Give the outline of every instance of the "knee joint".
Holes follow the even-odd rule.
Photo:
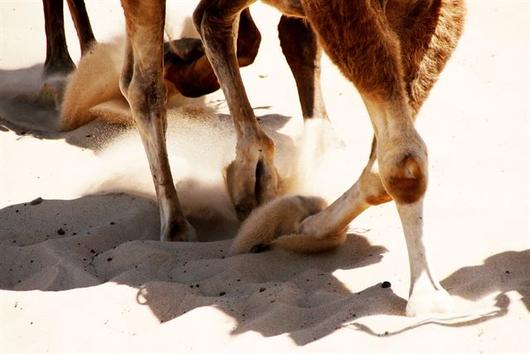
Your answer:
[[[128,85],[122,88],[132,110],[138,113],[142,116],[151,116],[154,112],[154,115],[159,115],[158,112],[164,109],[166,100],[166,89],[162,80],[158,80],[154,78],[136,78],[129,80]]]
[[[420,199],[425,193],[427,186],[427,174],[426,161],[419,157],[409,152],[400,158],[397,163],[392,163],[382,177],[383,184],[386,190],[395,201],[399,203],[413,203]]]

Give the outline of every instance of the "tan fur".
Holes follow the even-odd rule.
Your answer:
[[[60,126],[62,130],[69,130],[74,129],[95,119],[100,119],[111,123],[124,124],[135,124],[127,102],[119,87],[119,82],[124,61],[123,53],[125,48],[125,41],[121,38],[117,38],[110,42],[92,45],[90,51],[86,51],[79,62],[78,67],[68,78],[61,105]],[[188,97],[199,97],[215,91],[219,89],[219,84],[211,66],[198,39],[183,38],[166,43],[164,58],[164,81],[166,88],[167,106],[179,106]],[[252,64],[257,54],[261,38],[260,34],[248,10],[241,13],[240,31],[242,35],[238,37],[238,62],[241,67]]]
[[[60,119],[60,129],[65,131],[75,129],[96,119],[102,120],[114,124],[133,125],[134,121],[127,101],[121,92],[119,86],[119,82],[124,62],[125,43],[123,38],[116,38],[108,43],[97,43],[81,59],[76,70],[69,75],[61,104]],[[168,106],[177,106],[181,104],[184,98],[169,80],[164,81],[166,87]]]
[[[96,118],[102,118],[112,123],[131,124],[133,120],[128,111],[127,102],[120,91],[119,81],[124,60],[123,61],[124,41],[117,39],[109,43],[98,43],[80,61],[76,70],[70,76],[64,93],[60,116],[60,126],[62,130],[71,130],[83,125]],[[106,102],[117,109],[109,108],[109,104],[97,107]],[[127,110],[119,110],[120,107]]]
[[[269,246],[281,248],[296,252],[311,253],[326,251],[336,247],[343,243],[346,237],[345,230],[332,235],[327,235],[323,237],[315,237],[298,233],[300,222],[308,216],[316,214],[328,205],[321,197],[287,196],[275,200],[255,209],[243,223],[231,246],[230,254],[237,254],[251,252]]]

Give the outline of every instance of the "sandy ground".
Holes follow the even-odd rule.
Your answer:
[[[57,112],[30,102],[39,88],[45,49],[41,1],[0,1],[0,318],[0,353],[146,352],[207,353],[260,352],[455,353],[527,353],[524,339],[530,327],[530,173],[529,5],[527,1],[468,1],[469,17],[461,43],[422,111],[418,125],[430,151],[430,185],[426,202],[426,231],[435,267],[456,304],[456,316],[437,318],[408,318],[404,316],[408,287],[408,261],[398,216],[392,204],[370,209],[351,224],[348,240],[342,248],[322,255],[302,256],[280,251],[230,257],[226,254],[237,225],[222,183],[222,168],[233,157],[234,139],[223,95],[218,92],[170,112],[168,143],[177,184],[186,212],[200,233],[201,243],[163,243],[158,240],[158,215],[146,161],[137,133],[95,122],[69,133],[57,133]],[[256,4],[253,14],[264,38],[256,63],[242,72],[254,110],[279,145],[278,162],[282,173],[289,174],[302,121],[294,82],[279,48],[275,28],[279,15],[271,8]],[[324,94],[336,137],[346,144],[331,144],[303,190],[333,199],[353,183],[366,162],[371,138],[371,126],[358,94],[325,58],[323,73]],[[123,20],[118,2],[87,1],[96,38],[103,42],[122,32]],[[178,37],[193,4],[174,2],[169,5],[171,32]],[[67,19],[67,31],[72,57],[80,57],[72,24]],[[384,280],[392,283],[390,289],[380,286]]]

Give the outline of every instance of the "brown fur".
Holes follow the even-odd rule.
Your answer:
[[[99,43],[92,46],[91,50],[82,57],[77,69],[69,76],[61,104],[60,125],[61,130],[71,130],[83,125],[95,119],[99,119],[116,124],[133,124],[134,122],[126,100],[120,91],[119,84],[121,72],[124,62],[124,43],[117,39],[109,43]],[[185,38],[166,43],[164,57],[164,75],[167,97],[169,104],[177,104],[182,101],[181,97],[198,97],[219,90],[219,84],[210,64],[204,53],[200,40]],[[257,54],[261,36],[252,19],[248,10],[241,14],[240,36],[238,38],[238,60],[241,67],[252,64]]]
[[[299,18],[289,17],[283,15],[278,26],[279,37],[283,53],[292,71],[298,90],[301,107],[304,120],[316,118],[324,119],[328,119],[322,95],[320,84],[320,61],[322,52],[321,48],[318,44],[316,36],[307,21]]]
[[[409,254],[411,273],[411,284],[407,314],[412,315],[434,311],[448,311],[450,300],[430,267],[423,239],[423,199],[428,183],[428,156],[426,146],[414,126],[416,116],[433,85],[455,47],[463,29],[464,6],[462,0],[265,0],[285,14],[305,19],[307,28],[315,32],[319,44],[342,72],[358,89],[368,109],[375,135],[369,162],[357,182],[337,200],[325,209],[300,221],[296,217],[298,213],[294,207],[292,214],[279,203],[273,202],[259,211],[259,217],[252,218],[238,237],[245,237],[245,245],[251,244],[252,236],[258,241],[277,237],[276,230],[265,232],[264,220],[273,220],[272,225],[285,225],[276,219],[281,216],[299,234],[306,235],[297,239],[313,240],[339,234],[358,215],[372,205],[395,199],[402,223]],[[264,154],[249,154],[250,149],[259,149],[263,138],[255,127],[253,114],[234,60],[233,34],[237,13],[251,5],[254,0],[202,0],[194,15],[194,20],[204,41],[207,53],[221,84],[240,135],[240,141],[246,141],[246,145],[238,150],[237,161],[241,152],[240,164],[228,178],[232,199],[235,205],[252,206],[254,200],[261,200],[255,191],[265,190],[274,193],[277,182],[274,178],[258,180],[259,173],[264,171],[270,176],[274,175],[274,165],[264,165],[262,161],[272,161],[274,150],[270,149]],[[319,85],[313,74],[318,74],[318,53],[308,40],[310,57],[307,62],[293,60],[298,66],[293,71],[298,87],[305,116],[310,116]],[[288,59],[296,56],[296,44],[281,43]],[[251,176],[237,173],[238,170],[256,171]],[[304,243],[293,243],[302,250]],[[252,181],[253,190],[249,188],[248,179]],[[281,40],[290,38],[281,34]],[[299,50],[299,55],[304,56],[303,50]]]
[[[204,50],[201,46],[199,55],[189,60],[182,60],[179,54],[165,57],[165,79],[174,85],[177,91],[187,97],[198,97],[218,90],[220,86],[208,59],[204,54]],[[248,9],[247,9],[240,14],[240,21],[239,32],[237,40],[237,58],[239,67],[247,66],[253,63],[258,51],[261,39],[261,35],[255,25]]]
[[[399,0],[390,0],[387,6],[387,15],[393,29],[398,36],[401,44],[401,59],[404,66],[404,76],[409,103],[415,116],[418,112],[455,48],[462,33],[465,14],[464,0],[432,0],[429,5],[419,1],[412,9],[403,8],[403,4],[399,6]]]
[[[88,15],[86,9],[85,5],[84,0],[67,0],[67,2],[74,25],[76,30],[80,45],[82,55],[88,52],[92,46],[96,41],[93,33]]]
[[[305,116],[314,117],[320,106],[318,72],[319,46],[323,48],[340,70],[358,89],[367,107],[375,134],[371,156],[358,181],[336,201],[324,209],[318,198],[287,198],[274,201],[255,212],[243,226],[234,244],[234,253],[251,249],[256,245],[268,243],[295,250],[308,251],[334,247],[344,241],[346,225],[371,205],[394,199],[401,219],[410,259],[411,286],[407,314],[412,315],[433,311],[447,311],[449,299],[429,265],[423,237],[423,198],[428,182],[428,157],[426,145],[414,127],[416,115],[453,50],[462,31],[464,10],[462,0],[266,0],[287,15],[305,19],[303,25],[285,20],[281,27],[282,47],[293,70]],[[234,40],[240,13],[252,4],[254,0],[202,0],[194,13],[194,20],[205,46],[205,51],[227,100],[237,133],[236,157],[227,170],[228,189],[239,216],[244,218],[258,205],[273,199],[280,191],[280,183],[274,164],[274,144],[257,123],[244,89]],[[163,34],[165,2],[161,0],[145,2],[122,0],[126,21],[128,39],[125,64],[121,76],[120,87],[130,106],[147,153],[160,207],[162,240],[194,240],[193,229],[182,213],[169,168],[165,143],[165,107],[166,93],[163,82]],[[296,60],[296,51],[304,48],[292,42],[298,36],[288,36],[290,31],[300,31],[309,50],[307,59]]]
[[[349,1],[342,1],[302,0],[306,17],[319,37],[319,42],[333,62],[335,62],[344,75],[355,84],[359,91],[368,93],[372,96],[382,97],[386,100],[392,100],[399,96],[402,90],[401,84],[402,68],[399,62],[400,46],[395,34],[388,25],[384,10],[380,5],[379,1],[362,0],[353,2]],[[340,18],[340,25],[330,25],[330,23],[336,23]]]
[[[366,0],[351,2],[347,1],[299,0],[268,0],[267,2],[289,15],[305,18],[306,22],[297,19],[291,25],[288,18],[283,17],[279,27],[282,47],[291,67],[298,86],[304,117],[313,117],[315,111],[322,111],[321,118],[327,118],[319,96],[320,88],[318,80],[319,63],[318,46],[322,47],[348,79],[352,81],[365,99],[373,121],[376,135],[369,164],[360,179],[363,202],[367,205],[379,204],[393,199],[400,203],[414,203],[422,198],[427,188],[427,153],[425,145],[413,126],[416,115],[455,47],[463,27],[464,8],[462,0],[390,0],[385,2]],[[226,40],[219,32],[233,25],[235,14],[253,1],[245,0],[228,1],[220,0],[202,0],[194,15],[195,21],[206,45],[207,53],[209,47],[218,47],[218,43]],[[232,55],[229,48],[222,47],[210,53],[210,58],[226,86],[225,93],[237,121],[248,122],[253,120],[253,114],[244,109],[248,101],[241,85],[228,86],[233,83],[239,83],[240,77],[232,71],[232,62],[220,58]],[[234,173],[227,175],[230,194],[235,196],[242,177]],[[237,195],[233,200],[236,206],[243,204],[243,209],[254,204],[238,201]],[[318,45],[313,38],[312,30],[317,34]],[[295,41],[306,42],[303,46]],[[296,34],[290,39],[290,33]]]
[[[160,238],[164,241],[184,240],[189,241],[196,239],[195,231],[184,215],[182,211],[169,165],[165,136],[167,124],[166,117],[166,90],[163,79],[163,59],[164,53],[163,38],[165,15],[165,1],[161,0],[151,1],[121,0],[125,16],[127,38],[126,42],[125,59],[120,80],[120,90],[128,102],[146,152],[157,196],[161,223]]]

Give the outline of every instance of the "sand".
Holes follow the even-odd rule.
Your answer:
[[[345,246],[326,254],[305,256],[278,250],[256,254],[228,256],[230,241],[239,227],[222,182],[222,170],[234,155],[234,136],[222,93],[218,92],[170,111],[168,142],[172,167],[185,211],[199,231],[200,243],[160,243],[158,214],[146,161],[137,132],[96,121],[71,132],[57,132],[58,112],[33,102],[38,91],[45,47],[41,1],[1,1],[0,6],[0,287],[0,353],[232,353],[236,352],[271,353],[521,353],[529,351],[524,341],[530,327],[530,163],[530,112],[528,2],[511,0],[506,7],[494,1],[468,0],[469,13],[466,30],[459,46],[419,117],[418,128],[430,148],[430,182],[425,209],[425,224],[433,265],[455,302],[455,314],[436,318],[409,318],[404,315],[409,283],[407,255],[397,212],[391,203],[369,210],[352,222]],[[333,127],[324,153],[306,172],[308,179],[298,190],[332,200],[353,183],[366,162],[372,133],[367,114],[357,93],[325,57],[323,67],[323,91]],[[277,11],[257,4],[252,11],[264,38],[256,63],[242,71],[253,108],[278,146],[278,165],[283,175],[290,175],[297,164],[302,122],[295,86],[279,47],[276,33]],[[122,32],[123,21],[118,2],[96,1],[87,4],[97,39],[109,40]],[[169,7],[172,36],[190,32],[184,21],[194,5],[174,1]],[[71,55],[78,61],[79,52],[72,24],[67,17],[67,33]]]

